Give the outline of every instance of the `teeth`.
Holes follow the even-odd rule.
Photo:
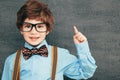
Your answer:
[[[38,38],[32,37],[32,39],[36,39]]]
[[[29,37],[32,39],[38,39],[40,37]]]

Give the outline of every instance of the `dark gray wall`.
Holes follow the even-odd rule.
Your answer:
[[[58,46],[66,48],[70,50],[72,54],[75,54],[75,50],[74,45],[72,40],[73,32],[73,25],[77,25],[78,29],[84,34],[87,36],[92,54],[94,57],[98,66],[98,67],[94,75],[90,80],[120,80],[120,30],[120,23],[119,25],[120,19],[120,0],[41,0],[46,3],[47,3],[50,8],[52,11],[55,17],[55,26],[54,30],[47,38],[48,43],[57,45]],[[17,29],[15,24],[16,18],[16,13],[26,0],[0,0],[0,79],[2,74],[4,63],[4,62],[7,56],[11,54],[21,47],[24,43],[24,41],[22,37]],[[66,79],[64,80],[71,80],[65,77]]]

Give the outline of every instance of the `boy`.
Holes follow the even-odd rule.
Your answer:
[[[25,40],[25,44],[21,51],[22,51],[20,61],[20,80],[51,80],[52,59],[51,55],[53,54],[51,49],[52,46],[47,44],[47,43],[45,39],[46,35],[47,35],[51,32],[53,28],[54,20],[53,16],[51,12],[48,8],[46,4],[39,2],[35,0],[28,0],[20,9],[17,14],[17,21],[16,23],[18,28],[23,36]],[[73,37],[74,42],[77,50],[78,58],[73,55],[70,54],[68,50],[61,48],[58,47],[57,56],[58,56],[56,68],[55,80],[63,80],[63,75],[65,75],[70,78],[75,79],[87,79],[93,76],[94,73],[97,67],[95,64],[95,61],[91,55],[90,51],[89,50],[87,39],[82,33],[78,31],[76,27],[74,25],[74,31],[75,35]],[[16,53],[15,53],[11,55],[6,59],[3,73],[2,78],[2,80],[12,80],[13,78],[13,74],[15,61]],[[38,52],[42,52],[42,53],[37,55]],[[43,51],[38,51],[41,50]]]

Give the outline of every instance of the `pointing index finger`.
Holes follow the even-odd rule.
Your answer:
[[[74,32],[75,34],[79,32],[76,26],[74,26]]]

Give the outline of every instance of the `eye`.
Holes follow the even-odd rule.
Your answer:
[[[31,28],[31,25],[29,24],[24,24],[23,27],[26,28]]]
[[[25,28],[31,28],[31,26],[25,26]]]
[[[38,25],[37,28],[42,28],[44,26]]]
[[[35,26],[38,28],[44,28],[44,25],[43,24],[39,24]]]

